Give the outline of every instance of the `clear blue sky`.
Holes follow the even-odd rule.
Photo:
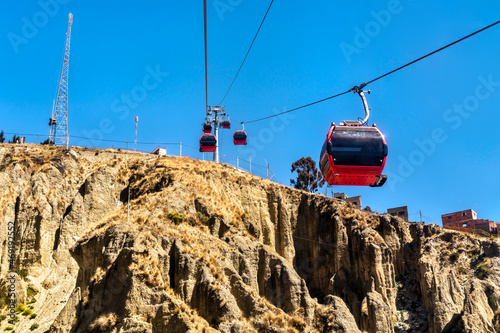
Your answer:
[[[69,11],[74,14],[69,79],[69,136],[93,136],[94,141],[70,138],[70,145],[85,145],[104,148],[127,145],[98,139],[134,141],[134,117],[139,116],[139,142],[180,142],[197,147],[205,112],[203,37],[203,1],[105,1],[43,0],[23,2],[4,1],[0,3],[0,101],[1,129],[10,133],[39,133],[41,140],[48,137],[48,123],[60,76]],[[497,26],[368,86],[372,93],[368,96],[371,118],[386,135],[389,147],[386,171],[390,180],[381,188],[335,187],[334,192],[344,192],[350,196],[361,195],[363,203],[380,212],[392,207],[408,205],[411,219],[418,220],[418,210],[422,210],[425,221],[440,223],[440,214],[471,208],[480,216],[500,222],[499,193],[500,140],[500,27]],[[359,2],[276,0],[233,89],[223,103],[237,130],[236,124],[309,103],[343,91],[378,76],[500,19],[500,2],[491,0],[476,2],[462,0],[449,3],[428,0]],[[221,139],[221,153],[244,158],[263,165],[268,161],[277,180],[289,185],[291,163],[303,156],[311,156],[316,162],[330,123],[364,116],[361,101],[357,95],[349,94],[275,119],[246,125],[249,145],[237,148],[231,144],[232,131],[224,130]],[[216,105],[225,93],[269,5],[269,1],[229,0],[208,0],[209,74],[209,104]],[[199,158],[203,156],[195,150],[185,146],[182,153]],[[178,153],[178,145],[167,145],[169,153]],[[152,150],[155,145],[138,145],[139,150]],[[37,136],[27,136],[28,142],[37,142]],[[231,157],[223,157],[227,162],[236,163]],[[265,170],[254,167],[261,176]],[[125,96],[134,96],[128,103]]]

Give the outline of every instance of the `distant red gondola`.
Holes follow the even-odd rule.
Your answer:
[[[203,126],[203,133],[211,133],[212,131],[212,125],[209,123],[204,123]]]
[[[246,145],[247,143],[247,136],[246,132],[242,130],[237,130],[239,131],[235,131],[233,135],[233,141],[234,145]]]
[[[217,141],[215,136],[211,134],[203,134],[200,138],[200,152],[215,152],[217,144]]]
[[[231,122],[229,121],[231,120],[223,120],[221,123],[223,129],[230,129]]]
[[[366,116],[363,121],[346,121],[338,126],[332,123],[321,151],[319,165],[325,181],[330,185],[352,185],[378,187],[383,185],[387,179],[386,175],[381,174],[385,165],[388,152],[388,147],[385,138],[379,129],[373,125],[372,127],[362,126],[367,122],[369,115],[369,111],[363,91],[354,91],[358,92],[362,99],[365,107]]]

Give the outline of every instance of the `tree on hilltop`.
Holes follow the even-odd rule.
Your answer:
[[[5,139],[4,135],[4,131],[2,130],[0,133],[0,143],[4,143]]]
[[[55,143],[49,138],[48,137],[47,139],[40,144],[44,145],[52,145]]]
[[[297,189],[303,190],[312,193],[317,192],[318,188],[323,186],[325,182],[322,176],[316,167],[316,162],[310,157],[305,158],[304,157],[294,162],[291,167],[291,172],[297,172],[297,179],[290,179],[290,183]]]
[[[21,138],[19,138],[21,137],[14,134],[13,138],[7,143],[20,143]]]

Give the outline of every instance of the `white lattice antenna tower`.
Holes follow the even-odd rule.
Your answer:
[[[68,82],[69,66],[70,48],[71,28],[73,21],[73,16],[70,12],[68,20],[68,29],[62,71],[58,91],[57,99],[52,112],[52,118],[49,119],[50,132],[49,139],[49,143],[63,145],[67,147],[69,143],[67,114],[68,116]]]

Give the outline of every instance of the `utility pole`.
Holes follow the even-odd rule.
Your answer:
[[[53,104],[52,116],[49,120],[50,131],[49,138],[49,143],[56,144],[57,139],[61,145],[68,147],[69,142],[67,114],[68,112],[68,86],[69,64],[70,49],[71,29],[73,21],[73,16],[70,12],[68,19],[68,28],[62,70],[58,91],[57,100],[54,107]]]
[[[420,222],[422,222],[422,214],[421,210],[419,210],[420,216]]]
[[[135,119],[135,140],[134,151],[136,151],[137,141],[137,134],[138,120],[138,116],[136,116]]]
[[[270,165],[265,159],[264,161],[266,162],[267,166],[267,178],[269,181],[270,177]]]

